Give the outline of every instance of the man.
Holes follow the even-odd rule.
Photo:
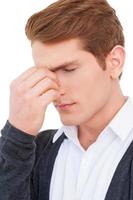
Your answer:
[[[133,135],[133,104],[130,97],[124,96],[121,90],[119,82],[122,74],[125,57],[124,42],[122,27],[113,8],[104,0],[59,0],[43,10],[31,16],[26,25],[26,35],[31,42],[33,58],[36,66],[29,69],[18,77],[11,83],[10,108],[9,117],[2,131],[2,136],[0,142],[0,198],[3,200],[16,200],[20,199],[27,200],[118,200],[129,200],[133,199],[133,163],[132,165],[133,145],[132,141]],[[39,133],[44,120],[47,105],[53,102],[60,116],[63,126],[57,130],[47,130]]]

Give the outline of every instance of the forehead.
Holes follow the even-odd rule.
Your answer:
[[[39,41],[34,41],[32,45],[32,53],[34,61],[36,65],[43,65],[41,64],[50,65],[59,65],[65,62],[70,62],[70,61],[79,59],[81,52],[83,51],[80,44],[80,41],[76,39],[70,39],[72,40],[68,40],[57,43],[43,43]]]

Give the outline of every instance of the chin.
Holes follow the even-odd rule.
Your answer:
[[[60,115],[60,119],[63,124],[63,125],[70,126],[80,126],[89,122],[92,118],[93,117],[86,115],[88,116],[83,115],[85,116],[80,116],[76,118],[75,116],[71,117],[70,116],[68,117],[61,117]]]
[[[80,124],[81,123],[73,119],[61,119],[62,124],[66,126],[76,126]]]

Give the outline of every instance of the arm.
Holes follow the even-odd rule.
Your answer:
[[[35,136],[32,136],[22,131],[21,131],[14,127],[7,121],[6,125],[4,127],[1,131],[2,135],[0,139],[0,198],[3,200],[16,200],[20,199],[25,200],[30,200],[33,195],[32,199],[35,199],[34,193],[30,194],[31,191],[33,192],[34,191],[31,184],[30,183],[30,178],[33,166],[34,166],[35,154],[35,150],[36,146],[34,140]],[[31,186],[31,190],[30,189]]]
[[[0,199],[5,200],[37,200],[34,190],[32,186],[32,169],[34,168],[35,156],[35,148],[36,150],[35,139],[43,123],[47,106],[53,101],[57,99],[59,95],[58,92],[59,87],[56,82],[56,76],[46,68],[42,68],[32,67],[26,71],[12,82],[10,88],[10,100],[9,119],[6,124],[2,131],[2,136],[0,139]]]

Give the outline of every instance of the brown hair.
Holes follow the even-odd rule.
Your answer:
[[[110,6],[106,0],[58,0],[44,9],[39,12],[32,15],[28,20],[25,29],[26,34],[29,40],[33,41],[38,40],[45,43],[54,42],[59,42],[68,39],[75,38],[79,38],[84,49],[92,53],[97,59],[97,60],[104,70],[106,69],[105,59],[108,54],[115,45],[119,45],[124,46],[124,40],[123,29],[114,9]],[[122,72],[119,78],[121,78]]]

